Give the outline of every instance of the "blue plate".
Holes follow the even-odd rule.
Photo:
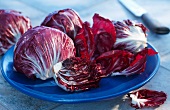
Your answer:
[[[134,75],[126,77],[124,76],[117,76],[113,77],[103,78],[100,83],[100,87],[81,92],[72,92],[74,93],[67,92],[58,87],[55,83],[53,79],[45,80],[47,81],[37,80],[33,80],[29,79],[22,74],[21,74],[17,72],[13,71],[13,51],[14,47],[11,47],[6,53],[3,57],[2,62],[2,73],[7,82],[13,86],[13,87],[22,92],[33,97],[49,101],[65,103],[71,103],[86,102],[99,100],[104,99],[113,98],[117,96],[123,95],[142,86],[148,82],[156,73],[159,67],[160,63],[160,58],[158,54],[156,55],[147,57],[147,62],[145,71],[142,74],[138,75]],[[148,43],[148,47],[150,47],[157,51],[154,47],[149,44]]]

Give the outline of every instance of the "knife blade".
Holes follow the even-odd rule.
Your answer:
[[[146,10],[140,6],[135,2],[132,0],[119,0],[120,3],[125,7],[133,14],[137,17],[141,17],[141,18],[147,27],[152,31],[158,34],[168,34],[170,31],[170,29],[166,26],[162,24],[158,21],[150,16]]]

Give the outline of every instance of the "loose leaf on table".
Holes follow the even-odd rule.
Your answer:
[[[132,102],[131,101],[131,106],[138,109],[140,108],[147,107],[153,107],[158,106],[162,104],[166,101],[167,97],[167,95],[162,91],[159,92],[159,91],[150,90],[146,89],[143,89],[133,92],[128,93],[128,97],[130,98]]]

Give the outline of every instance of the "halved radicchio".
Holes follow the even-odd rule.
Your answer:
[[[32,28],[31,27],[30,19],[29,18],[22,15],[21,12],[20,12],[13,10],[0,10],[0,55],[4,54],[10,47],[16,43],[23,33],[25,33],[28,29]]]
[[[54,70],[55,74],[54,78],[58,86],[59,86],[63,89],[67,91],[72,91],[70,92],[77,91],[86,90],[91,88],[95,88],[99,86],[99,82],[101,78],[100,76],[101,72],[101,66],[98,64],[89,60],[83,59],[79,57],[72,57],[67,59],[62,62],[58,63],[55,65],[54,66]]]
[[[131,106],[137,109],[145,107],[153,107],[158,106],[162,104],[166,101],[167,97],[167,95],[162,91],[159,92],[159,91],[150,90],[146,89],[142,89],[134,92],[130,92],[128,95],[129,99],[130,97],[132,101],[131,104]]]
[[[124,20],[123,22],[117,21],[118,22],[113,22],[114,25],[116,30],[116,41],[113,46],[113,49],[124,50],[126,50],[130,52],[136,53],[142,50],[147,47],[147,43],[146,32],[147,29],[146,28],[143,24],[139,23],[136,23],[130,20]]]
[[[67,34],[70,38],[74,39],[77,34],[77,33],[80,29],[81,27],[82,29],[82,23],[83,23],[79,16],[74,10],[70,9],[65,9],[57,11],[56,11],[52,13],[49,14],[44,20],[41,25],[44,26],[52,27],[58,29]]]
[[[53,77],[54,74],[52,70],[52,66],[58,62],[62,61],[68,58],[76,56],[75,55],[75,49],[74,44],[71,38],[70,38],[64,33],[56,29],[48,27],[42,26],[38,26],[34,28],[29,30],[25,33],[22,36],[17,43],[14,50],[14,67],[16,70],[17,71],[26,75],[27,77],[32,78],[39,78],[43,80]]]

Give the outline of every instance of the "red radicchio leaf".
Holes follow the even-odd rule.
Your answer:
[[[88,22],[85,22],[82,27],[78,34],[77,35],[74,40],[75,41],[75,45],[77,52],[77,56],[80,57],[84,58],[88,60],[90,60],[94,52],[94,36],[91,30],[90,26]]]
[[[132,92],[128,94],[128,97],[131,98],[132,102],[131,101],[131,106],[137,109],[145,107],[151,107],[158,106],[162,104],[166,101],[167,97],[167,95],[162,91],[160,92],[151,90],[143,89],[141,90],[137,90],[139,91]]]
[[[115,28],[114,26],[110,20],[102,17],[98,14],[95,14],[93,17],[93,23],[94,23],[92,27],[93,35],[94,33],[95,45],[96,49],[95,50],[94,56],[95,58],[99,56],[99,55],[103,53],[111,50],[116,40],[116,33]]]
[[[113,23],[115,27],[116,31],[116,42],[114,44],[113,49],[124,50],[126,50],[130,52],[136,53],[142,50],[146,47],[147,47],[147,43],[146,32],[147,29],[146,28],[143,24],[134,22],[130,20],[125,20],[122,22],[118,21]]]
[[[133,59],[133,56],[135,56],[131,53],[127,51],[119,50],[111,50],[113,51],[109,51],[104,53],[99,56],[96,60],[97,63],[100,63],[103,68],[102,67],[102,71],[103,69],[101,77],[105,77],[109,75],[113,72],[118,72],[123,70],[128,67],[129,67],[130,64]]]
[[[148,48],[147,51],[149,56],[151,56],[159,53],[150,48]]]
[[[67,59],[62,62],[62,67],[60,63],[59,63],[54,66],[55,76],[54,77],[55,80],[58,86],[67,91],[72,91],[70,92],[77,91],[86,90],[91,88],[95,88],[99,86],[99,82],[101,78],[100,75],[101,70],[101,66],[98,64],[89,60],[83,59],[79,57],[72,57]],[[62,69],[59,69],[55,68],[55,67],[59,67]]]
[[[154,55],[158,53],[154,51],[154,50],[150,48],[146,48],[136,54],[134,56],[133,60],[129,66],[130,67],[128,67],[122,71],[116,72],[112,72],[112,76],[119,75],[123,75],[130,76],[128,75],[138,74],[142,73],[145,69],[146,63],[146,59],[149,54],[149,56]]]
[[[70,38],[74,39],[74,38],[82,27],[83,22],[82,21],[79,16],[74,10],[70,9],[64,9],[62,10],[56,11],[52,13],[49,14],[44,20],[41,25],[44,26],[52,27],[58,29],[67,34]]]
[[[96,62],[101,64],[103,68],[102,69],[103,71],[101,77],[105,77],[109,75],[113,76],[120,75],[125,75],[127,76],[135,74],[139,74],[143,72],[145,70],[146,62],[147,55],[154,55],[158,53],[153,50],[154,49],[148,48],[150,49],[146,48],[145,49],[141,51],[136,54],[133,54],[130,52],[122,50],[114,50],[107,52],[106,52],[99,56],[96,60]]]

